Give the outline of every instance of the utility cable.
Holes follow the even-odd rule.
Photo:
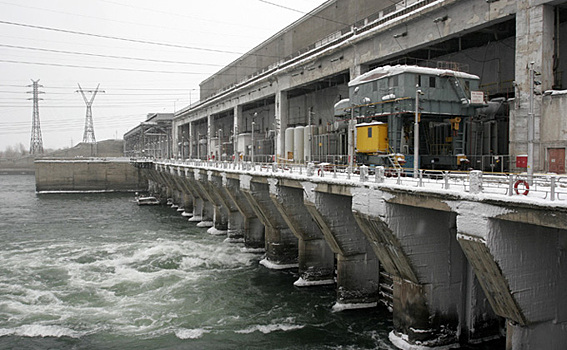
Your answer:
[[[14,45],[0,44],[0,47],[28,50],[57,53],[88,56],[93,57],[120,59],[141,61],[148,62],[165,63],[187,65],[213,66],[216,67],[223,67],[226,65],[207,63],[203,63],[189,62],[177,61],[161,60],[145,58],[123,56],[107,55],[81,52],[61,50],[48,49]]]
[[[242,55],[244,53],[239,52],[224,50],[206,48],[187,46],[175,44],[143,40],[134,39],[111,36],[99,34],[87,33],[88,32],[75,31],[57,28],[41,26],[34,25],[0,20],[0,24],[10,25],[43,30],[65,33],[70,34],[87,36],[99,38],[123,41],[136,43],[178,48],[211,52],[221,53],[234,54]]]
[[[307,16],[321,19],[338,24],[345,26],[350,26],[350,24],[338,21],[332,19],[317,15],[311,12],[306,12],[295,9],[278,4],[269,1],[263,0],[258,0],[258,1],[274,6],[285,9],[291,11],[303,14]]]
[[[95,66],[80,65],[64,64],[51,63],[39,62],[19,61],[7,60],[0,60],[0,62],[6,63],[21,64],[33,65],[48,66],[63,67],[68,68],[83,68],[104,70],[121,71],[135,72],[154,73],[177,74],[200,75],[209,75],[213,73],[201,72],[172,71],[159,71],[155,70],[135,69],[126,68]]]
[[[116,40],[141,44],[145,44],[177,48],[210,52],[242,55],[245,53],[226,50],[214,49],[190,46],[161,42],[143,40],[119,37],[106,35],[83,32],[50,27],[27,24],[0,20],[0,24],[2,24],[22,27],[50,31],[76,35],[80,35],[98,38]],[[256,54],[252,54],[253,56],[272,57],[279,57],[275,56]]]

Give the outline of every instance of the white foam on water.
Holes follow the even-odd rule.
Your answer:
[[[75,331],[71,329],[59,326],[49,325],[39,325],[33,324],[31,325],[23,325],[19,327],[15,328],[7,329],[0,329],[0,336],[8,336],[12,335],[24,337],[52,337],[57,338],[64,337],[79,338],[86,334],[79,332]]]
[[[177,338],[185,340],[186,339],[196,339],[200,338],[205,334],[210,332],[211,331],[202,328],[198,328],[196,329],[179,329],[175,331],[175,334]]]
[[[453,349],[460,348],[460,344],[452,344],[440,346],[428,346],[416,344],[410,344],[408,341],[408,336],[404,334],[395,334],[397,332],[391,331],[388,336],[389,340],[399,349],[406,350],[448,350]]]
[[[281,324],[270,324],[268,325],[257,325],[251,326],[245,329],[235,331],[235,333],[244,334],[248,334],[256,332],[260,332],[266,334],[268,334],[277,331],[290,331],[304,328],[304,325]]]
[[[297,263],[291,264],[283,264],[275,263],[271,261],[266,258],[260,260],[260,264],[269,269],[278,270],[290,269],[299,267]]]
[[[334,312],[339,312],[347,310],[351,310],[368,308],[372,308],[376,307],[378,303],[377,302],[365,303],[340,303],[338,302],[333,305],[332,310]]]

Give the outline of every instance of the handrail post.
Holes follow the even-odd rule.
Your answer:
[[[385,170],[384,166],[379,166],[376,168],[375,177],[375,182],[378,183],[382,183],[384,182],[384,178]]]
[[[482,187],[482,171],[478,170],[472,170],[469,175],[470,181],[470,187],[469,191],[472,195],[473,194],[481,193],[483,188]]]
[[[514,188],[513,190],[514,184],[514,177],[511,173],[509,176],[508,191],[508,196],[512,196],[513,194]]]
[[[551,176],[550,183],[550,200],[553,201],[555,200],[556,195],[555,191],[556,183],[556,178],[555,176]]]
[[[366,165],[362,165],[364,166],[359,167],[360,171],[360,182],[366,182],[367,180],[368,167]]]

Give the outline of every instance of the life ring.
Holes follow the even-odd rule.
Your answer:
[[[323,171],[320,167],[317,172],[318,176],[323,176]]]
[[[523,195],[528,195],[529,191],[529,185],[527,181],[523,180],[517,180],[514,185],[514,189],[516,193],[517,194],[519,195],[520,193],[518,189],[519,185],[522,184],[523,184],[524,188],[525,188],[522,194]]]

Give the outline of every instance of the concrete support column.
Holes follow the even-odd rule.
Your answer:
[[[214,212],[214,208],[211,202],[208,201],[206,194],[200,189],[199,181],[196,177],[199,173],[199,169],[189,169],[186,173],[186,180],[188,184],[192,189],[195,194],[194,210],[193,217],[188,221],[203,223],[200,227],[211,227],[213,224]]]
[[[193,198],[190,194],[186,193],[184,193],[183,196],[183,206],[184,210],[182,214],[183,216],[188,217],[193,215]]]
[[[235,162],[239,161],[239,157],[238,148],[239,148],[238,141],[238,136],[240,132],[240,125],[242,117],[242,105],[238,105],[234,107],[233,115],[234,113],[233,122],[233,140],[234,154],[233,154]]]
[[[541,93],[552,88],[554,80],[553,73],[554,32],[554,7],[549,5],[542,5],[530,0],[519,0],[515,3],[517,8],[516,19],[516,36],[515,77],[516,91],[515,106],[510,112],[510,153],[512,157],[522,154],[528,154],[529,143],[528,136],[528,129],[533,128],[533,146],[534,152],[533,171],[544,171],[544,151],[540,147]],[[530,109],[530,91],[531,85],[530,66],[533,61],[533,68],[540,74],[534,78],[542,84],[535,87],[538,92],[533,94],[533,102],[534,114],[532,119],[529,115]]]
[[[237,207],[242,216],[243,220],[244,232],[243,231],[245,246],[248,248],[265,250],[265,227],[257,216],[244,195],[240,190],[240,182],[239,178],[230,178],[225,174],[223,177],[223,185],[225,188],[225,192]]]
[[[357,225],[352,213],[352,200],[351,196],[326,193],[316,191],[316,185],[312,183],[303,183],[304,191],[304,203],[310,214],[320,228],[326,241],[337,256],[337,302],[332,308],[338,310],[371,307],[376,306],[378,301],[379,279],[379,262],[367,240]]]
[[[458,209],[458,240],[467,256],[484,291],[495,313],[507,320],[506,334],[508,350],[547,349],[557,350],[567,348],[567,301],[564,294],[567,289],[567,214],[554,213],[552,217],[545,209],[539,210],[534,208],[529,210],[518,209],[514,211],[487,204],[470,203],[460,205]]]
[[[212,128],[213,128],[212,115],[209,114],[207,117],[207,150],[205,159],[209,159],[210,155],[211,157],[212,147],[211,140],[213,136],[215,133]]]
[[[254,182],[252,176],[246,175],[240,175],[240,189],[245,196],[256,215],[261,220],[265,227],[265,239],[266,257],[260,263],[269,268],[276,269],[285,269],[297,267],[298,255],[298,241],[275,206],[270,197],[268,183]],[[266,179],[258,179],[261,181]]]
[[[277,91],[275,95],[275,111],[276,109],[275,119],[276,125],[279,125],[279,130],[276,131],[277,135],[276,142],[276,161],[279,161],[281,159],[287,159],[287,154],[285,154],[285,131],[288,126],[289,115],[288,100],[287,91]]]
[[[330,284],[334,284],[334,254],[324,239],[322,232],[305,207],[303,199],[303,187],[289,187],[281,185],[277,179],[269,179],[269,184],[270,196],[274,204],[298,240],[298,254],[299,270],[300,278],[293,284],[298,287]]]
[[[350,67],[349,72],[350,76],[350,80],[356,78],[362,74],[363,66],[360,65],[355,63]],[[356,61],[357,59],[358,61],[358,55],[356,54],[354,56]]]
[[[203,214],[202,221],[197,224],[197,227],[202,227],[207,228],[214,227],[215,221],[215,217],[218,217],[220,222],[222,220],[221,216],[217,212],[216,204],[203,184],[206,180],[206,173],[202,173],[201,169],[194,169],[193,174],[193,179],[192,183],[194,188],[200,195],[203,200]]]
[[[190,122],[189,125],[188,143],[190,144],[188,145],[189,151],[189,159],[194,159],[195,157],[193,149],[193,142],[194,142],[196,138],[194,137],[193,130],[193,123]]]
[[[388,196],[378,190],[354,189],[353,194],[353,213],[360,227],[371,243],[374,250],[387,272],[393,276],[393,313],[394,329],[389,338],[397,346],[401,348],[427,343],[430,347],[451,345],[461,342],[477,342],[483,339],[499,335],[498,321],[481,292],[479,284],[473,278],[464,254],[456,239],[456,216],[447,205],[433,199],[420,203],[407,201],[403,198],[389,199],[393,202],[407,203],[413,205],[403,205],[386,202],[384,198]]]

